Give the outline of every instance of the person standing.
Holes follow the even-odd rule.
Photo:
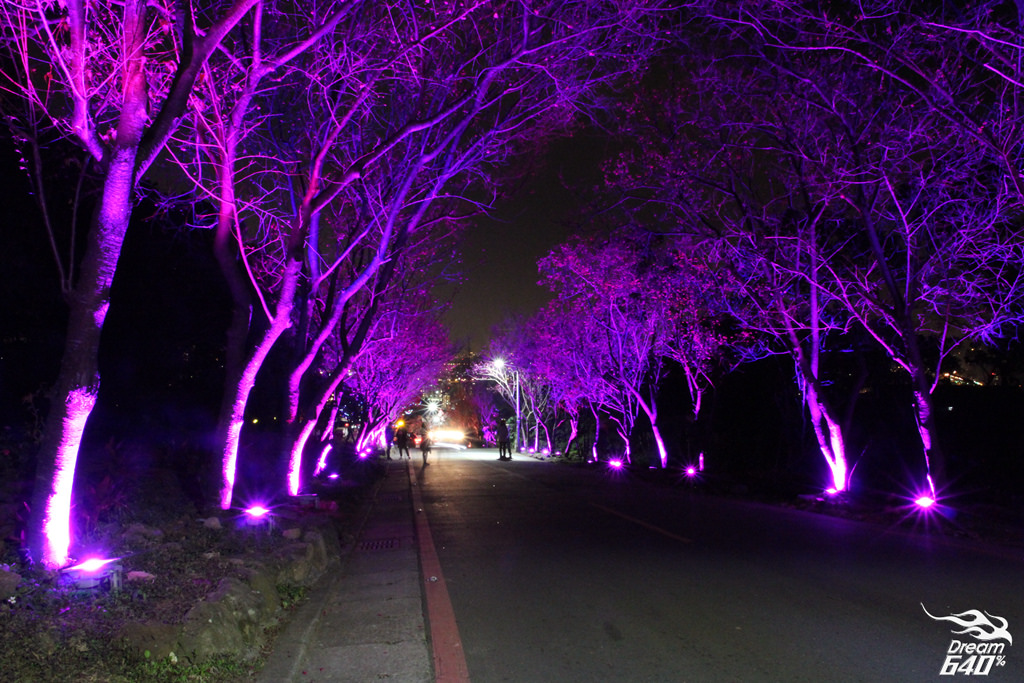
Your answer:
[[[395,445],[397,446],[398,458],[401,459],[403,452],[411,461],[411,455],[409,449],[410,434],[403,424],[397,431],[395,435]]]
[[[395,437],[395,433],[392,424],[389,422],[385,427],[384,432],[384,436],[386,452],[386,459],[391,461],[391,453],[392,443]]]
[[[511,460],[511,446],[509,436],[509,430],[504,420],[498,419],[496,427],[496,433],[499,450],[499,460]]]
[[[432,445],[430,440],[428,431],[424,428],[420,433],[421,440],[420,443],[420,447],[424,465],[429,465],[428,458]]]

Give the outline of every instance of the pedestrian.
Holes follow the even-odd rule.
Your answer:
[[[392,443],[395,437],[393,426],[389,422],[385,427],[384,432],[384,436],[386,452],[386,459],[391,461],[391,453]]]
[[[401,459],[403,451],[411,461],[411,455],[409,449],[410,434],[403,424],[402,426],[400,426],[395,435],[395,445],[397,446],[398,458]]]
[[[499,460],[511,460],[511,446],[509,436],[509,431],[505,421],[499,418],[496,425],[496,433],[499,451]]]
[[[424,427],[420,433],[421,438],[420,447],[424,465],[429,465],[428,458],[432,445],[427,431]]]

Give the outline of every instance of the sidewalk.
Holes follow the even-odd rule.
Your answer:
[[[387,462],[387,476],[380,482],[366,508],[365,519],[353,545],[345,549],[339,567],[311,590],[308,601],[294,615],[278,638],[268,662],[257,679],[260,683],[331,683],[385,680],[402,683],[425,683],[434,681],[431,650],[428,646],[409,475],[405,461]]]

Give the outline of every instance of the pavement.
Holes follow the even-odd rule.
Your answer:
[[[401,683],[423,683],[458,678],[436,675],[461,657],[461,647],[455,630],[455,656],[439,660],[429,632],[427,614],[435,614],[437,600],[429,595],[441,588],[447,602],[443,579],[429,563],[436,559],[416,485],[417,472],[422,466],[417,458],[412,461],[386,461],[386,474],[377,484],[362,511],[353,542],[344,548],[339,567],[315,584],[306,601],[286,624],[257,680],[261,683],[325,683],[385,681]],[[426,584],[422,578],[421,560],[431,573]],[[417,510],[423,518],[417,531]],[[437,622],[446,620],[443,611]]]

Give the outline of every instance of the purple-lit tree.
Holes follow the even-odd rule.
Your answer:
[[[546,375],[539,371],[539,364],[543,362],[548,349],[539,346],[535,328],[535,319],[510,319],[493,331],[488,355],[496,361],[480,366],[485,377],[495,382],[495,390],[511,405],[516,406],[517,414],[521,419],[521,436],[524,443],[531,444],[530,430],[532,425],[532,445],[527,445],[527,450],[553,452],[551,425],[555,417],[555,405],[551,400],[551,385]],[[540,441],[542,432],[546,446],[542,449]],[[517,447],[522,449],[524,445],[517,442]]]
[[[549,387],[551,404],[569,420],[570,433],[564,449],[566,455],[579,437],[582,418],[587,413],[593,418],[595,431],[592,442],[596,446],[600,423],[598,407],[607,403],[611,388],[602,376],[603,353],[599,343],[599,336],[591,334],[589,310],[581,310],[577,305],[579,301],[555,300],[543,308],[533,319],[530,326],[535,354],[533,368]],[[593,459],[596,453],[581,453],[582,459]]]
[[[36,162],[43,158],[36,151],[50,139],[65,138],[81,149],[80,167],[100,193],[76,283],[70,284],[71,267],[65,269],[70,313],[66,345],[38,458],[28,542],[33,558],[52,568],[66,564],[71,541],[70,518],[71,489],[84,427],[97,399],[100,383],[97,358],[103,324],[110,304],[109,293],[139,188],[182,120],[188,117],[197,79],[224,39],[258,2],[249,0],[198,6],[133,0],[117,3],[98,3],[75,0],[63,3],[30,0],[4,4],[0,10],[0,44],[5,54],[0,79],[6,119],[23,150]],[[33,169],[39,187],[42,170],[37,164]]]
[[[817,123],[794,137],[788,121],[773,124],[798,151],[811,187],[828,189],[834,197],[824,217],[843,231],[847,241],[841,253],[823,262],[822,285],[910,376],[928,483],[933,496],[944,475],[931,398],[947,358],[963,343],[995,338],[1020,323],[1022,307],[1020,211],[1022,130],[1020,80],[1019,9],[991,2],[967,9],[907,2],[861,3],[855,13],[838,13],[794,2],[754,3],[729,8],[714,2],[713,21],[751,57],[761,75],[795,94],[802,106],[789,117]]]
[[[360,395],[368,405],[366,431],[374,442],[386,424],[398,418],[401,410],[414,402],[423,391],[436,383],[446,364],[453,356],[452,348],[447,339],[447,332],[430,308],[422,307],[420,311],[409,302],[407,306],[383,316],[375,327],[375,333],[363,346],[350,368],[350,373],[345,379],[345,385]]]
[[[661,467],[667,466],[667,451],[659,428],[656,396],[663,369],[663,344],[667,342],[669,319],[665,298],[659,295],[667,285],[666,279],[668,254],[657,237],[620,229],[609,235],[575,239],[556,248],[538,264],[544,283],[562,300],[579,300],[590,311],[586,325],[599,344],[603,367],[602,378],[616,389],[606,396],[605,407],[610,408],[629,455],[629,443],[638,414],[642,410],[650,422]]]
[[[263,360],[279,337],[289,328],[301,274],[301,259],[310,223],[315,224],[320,210],[311,206],[321,171],[323,150],[314,143],[287,148],[277,139],[290,131],[282,131],[275,118],[289,116],[295,131],[311,120],[298,115],[306,110],[295,93],[307,93],[310,77],[330,78],[330,70],[318,56],[333,47],[338,24],[349,10],[330,3],[309,9],[260,2],[244,35],[225,44],[222,51],[231,57],[205,70],[195,97],[198,110],[194,126],[182,133],[173,148],[174,158],[192,183],[198,200],[211,202],[216,206],[214,251],[233,298],[233,312],[226,343],[226,385],[219,422],[220,441],[225,444],[222,456],[220,498],[222,508],[229,505],[245,405]],[[247,357],[243,351],[252,315],[254,293],[268,321],[262,340]],[[311,169],[306,194],[294,178],[294,168]],[[300,166],[312,154],[315,162]],[[267,276],[275,282],[264,290]]]
[[[434,320],[442,308],[431,302],[426,293],[434,279],[430,267],[437,239],[431,232],[423,232],[424,237],[391,258],[373,277],[372,286],[349,296],[332,323],[332,333],[323,345],[317,359],[316,372],[307,373],[300,409],[289,421],[291,428],[285,431],[284,449],[289,453],[288,473],[288,492],[296,496],[301,484],[302,459],[306,442],[320,421],[324,410],[341,385],[349,382],[353,372],[352,365],[367,351],[366,344],[390,344],[397,350],[414,353],[416,343],[423,345],[423,362],[432,361],[448,343]],[[371,394],[366,397],[382,421],[388,414]],[[426,373],[421,367],[411,381],[423,386]],[[375,429],[384,425],[370,420],[367,427]],[[410,367],[420,368],[415,359],[409,358]],[[424,334],[422,339],[405,339],[410,335]],[[370,392],[371,387],[360,387],[359,392]],[[373,357],[389,353],[378,349]],[[396,278],[396,266],[400,261],[401,265]],[[331,309],[331,297],[325,307]],[[341,274],[342,282],[349,281]]]
[[[696,381],[706,376],[707,364],[727,340],[716,332],[718,317],[726,316],[747,331],[727,341],[732,356],[753,361],[767,353],[790,354],[818,444],[831,472],[830,488],[841,492],[847,488],[848,471],[842,416],[825,390],[822,363],[827,332],[844,327],[845,320],[822,283],[828,258],[842,247],[843,232],[831,221],[830,207],[839,200],[840,191],[809,176],[804,144],[823,134],[795,88],[790,90],[759,70],[760,60],[747,65],[727,54],[705,69],[688,62],[685,83],[670,83],[639,112],[633,127],[640,145],[620,157],[612,169],[613,187],[634,189],[653,227],[676,232],[674,248],[680,260],[675,286],[665,287],[679,299],[660,306],[678,330],[665,353],[676,358]],[[694,383],[691,394],[699,406],[699,384]]]
[[[373,282],[385,265],[400,254],[404,242],[438,218],[437,205],[464,198],[472,188],[487,184],[496,166],[568,122],[580,111],[595,104],[600,87],[643,61],[657,38],[658,9],[627,2],[592,3],[582,2],[510,3],[497,12],[490,3],[417,7],[392,3],[357,3],[331,35],[294,66],[308,69],[302,90],[270,91],[262,104],[281,122],[277,145],[270,151],[261,138],[246,158],[272,157],[275,177],[246,178],[259,232],[251,237],[237,231],[245,256],[262,261],[257,267],[271,322],[261,341],[250,351],[220,428],[224,437],[221,506],[230,504],[239,437],[248,393],[266,354],[299,317],[299,349],[289,388],[289,418],[294,419],[305,375],[314,367],[346,301]],[[293,164],[275,159],[280,149],[293,154]],[[351,279],[339,284],[340,273]]]

